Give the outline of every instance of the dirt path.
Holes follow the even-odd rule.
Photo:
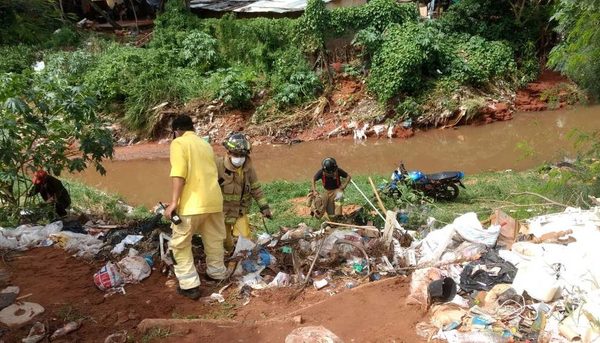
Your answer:
[[[301,315],[304,321],[302,325],[323,325],[348,341],[388,341],[395,337],[397,342],[418,342],[413,325],[422,319],[423,314],[418,308],[406,306],[403,301],[408,293],[408,283],[403,279],[395,278],[369,284],[348,290],[341,282],[334,289],[338,294],[331,296],[326,292],[309,288],[294,301],[288,302],[289,295],[294,291],[290,288],[274,289],[256,292],[248,305],[242,306],[233,289],[226,296],[227,301],[222,304],[209,304],[191,301],[176,294],[175,290],[166,286],[167,278],[154,270],[149,278],[137,285],[126,285],[126,295],[117,294],[107,297],[93,285],[92,275],[104,264],[100,262],[88,263],[74,258],[57,248],[37,248],[21,254],[4,262],[4,267],[11,275],[10,284],[20,286],[20,295],[31,294],[26,301],[38,303],[45,308],[45,312],[35,319],[47,324],[51,332],[72,320],[84,319],[81,328],[66,337],[65,342],[103,342],[108,335],[125,330],[138,341],[147,341],[150,337],[136,331],[136,327],[143,320],[149,318],[179,319],[192,318],[196,319],[233,320],[233,329],[224,324],[214,325],[194,323],[178,325],[170,329],[167,341],[178,342],[195,342],[209,338],[215,342],[235,341],[239,340],[248,342],[263,341],[281,342],[290,331],[299,325],[290,320],[292,315]],[[32,323],[8,331],[1,338],[8,342],[15,342],[26,336]],[[204,283],[201,287],[204,295],[217,291],[217,286]]]
[[[415,334],[415,325],[422,320],[425,315],[419,307],[405,305],[404,301],[408,293],[409,283],[404,278],[391,278],[379,282],[366,284],[298,310],[287,303],[287,294],[274,295],[253,299],[254,304],[240,310],[237,317],[245,319],[243,321],[216,323],[211,323],[196,321],[165,325],[171,334],[165,342],[198,342],[198,339],[219,342],[229,341],[248,342],[283,342],[285,338],[293,329],[303,326],[323,326],[333,332],[346,342],[419,342],[424,341]],[[299,316],[303,319],[301,325],[294,321],[292,316]],[[253,320],[264,316],[268,317],[254,322]]]

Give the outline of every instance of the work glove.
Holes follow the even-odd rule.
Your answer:
[[[262,215],[267,218],[270,219],[272,219],[272,214],[269,208],[264,208],[266,209],[261,210]]]
[[[335,200],[337,201],[342,199],[344,194],[343,191],[337,191],[335,196]]]

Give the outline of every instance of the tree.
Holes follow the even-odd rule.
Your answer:
[[[551,51],[548,65],[553,68],[565,74],[589,92],[593,98],[600,99],[600,32],[598,28],[600,24],[600,0],[560,0],[553,18],[558,24],[556,28],[562,39]]]
[[[56,175],[60,175],[65,170],[71,172],[83,170],[92,164],[101,173],[106,172],[101,164],[103,158],[112,158],[113,150],[112,135],[96,112],[95,102],[80,88],[67,85],[64,81],[48,76],[33,83],[30,77],[22,75],[4,74],[0,79],[0,145],[0,210],[2,217],[15,216],[27,198],[30,172],[42,168]]]

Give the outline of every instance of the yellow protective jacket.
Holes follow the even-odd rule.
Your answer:
[[[256,200],[261,211],[270,208],[263,193],[250,157],[247,157],[243,166],[239,168],[234,167],[231,163],[230,159],[226,157],[217,157],[216,162],[218,173],[219,184],[221,188],[223,196],[223,211],[226,223],[231,224],[235,223],[236,219],[248,213],[251,203],[253,197]]]

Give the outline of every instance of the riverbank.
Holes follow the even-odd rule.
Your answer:
[[[160,158],[164,157],[164,151],[160,145],[169,143],[168,130],[169,119],[179,113],[191,114],[196,124],[196,131],[204,136],[209,136],[213,142],[221,142],[231,131],[243,131],[251,136],[254,144],[292,144],[343,137],[356,137],[364,132],[364,139],[373,138],[387,138],[406,139],[412,137],[416,134],[438,128],[417,123],[403,123],[389,124],[390,120],[381,105],[368,94],[362,80],[339,76],[334,82],[332,90],[314,102],[287,114],[283,119],[257,124],[253,122],[254,110],[226,110],[221,106],[201,101],[192,101],[180,107],[174,107],[167,103],[157,110],[156,117],[159,118],[152,129],[153,134],[159,139],[138,141],[135,135],[127,132],[117,125],[112,126],[117,143],[116,159]],[[481,92],[470,101],[472,108],[458,106],[443,115],[447,117],[441,128],[448,128],[467,125],[479,125],[511,120],[517,112],[533,112],[563,109],[585,100],[578,89],[570,80],[556,72],[544,69],[537,80],[511,94],[498,94]],[[431,117],[437,114],[433,112],[422,116]],[[132,150],[124,150],[123,146],[132,147]]]

